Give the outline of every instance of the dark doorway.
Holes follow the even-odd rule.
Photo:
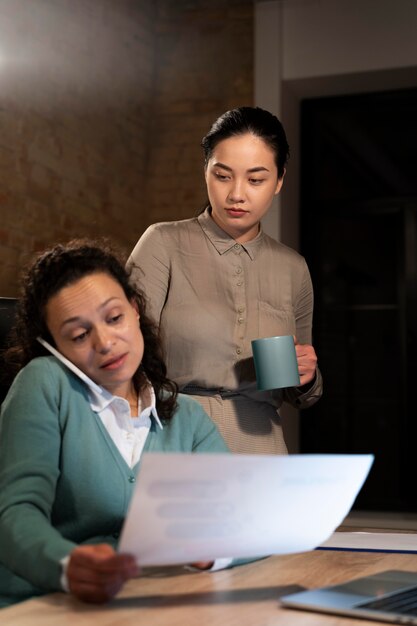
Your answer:
[[[368,510],[417,511],[417,491],[414,486],[417,475],[417,409],[414,398],[417,366],[417,89],[352,96],[305,100],[302,104],[301,241],[302,249],[311,270],[315,292],[314,340],[325,382],[324,396],[317,405],[301,416],[301,452],[350,453],[375,453],[375,463],[369,478],[356,503],[356,508]]]

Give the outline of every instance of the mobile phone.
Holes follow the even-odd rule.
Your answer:
[[[98,385],[75,365],[57,350],[48,342],[41,337],[37,337],[37,341],[42,345],[52,354],[67,367],[89,386],[97,392],[97,393],[102,394],[104,389]]]

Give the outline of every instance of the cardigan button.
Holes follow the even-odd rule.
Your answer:
[[[130,476],[128,479],[130,483],[134,483],[136,480],[134,476]]]

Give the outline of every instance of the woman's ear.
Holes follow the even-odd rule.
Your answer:
[[[285,173],[286,173],[286,170],[284,169],[283,175],[278,179],[276,187],[274,194],[275,195],[279,194],[283,185]]]
[[[137,319],[140,319],[140,317],[138,305],[135,299],[132,298],[130,302],[131,306],[135,309],[137,315]]]

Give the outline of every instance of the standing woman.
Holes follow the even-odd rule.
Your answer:
[[[242,107],[226,112],[217,120],[202,141],[205,157],[205,173],[209,202],[207,208],[196,218],[152,225],[143,235],[132,252],[129,263],[141,269],[134,270],[137,280],[147,295],[151,314],[160,326],[165,347],[168,373],[182,391],[196,398],[215,422],[232,451],[245,453],[286,453],[279,412],[283,400],[298,408],[305,408],[315,403],[322,395],[322,380],[312,342],[313,291],[309,272],[304,258],[296,252],[266,235],[260,223],[282,187],[289,150],[284,130],[279,120],[272,114],[259,108]],[[257,391],[250,340],[262,337],[294,334],[301,386],[271,392]]]

